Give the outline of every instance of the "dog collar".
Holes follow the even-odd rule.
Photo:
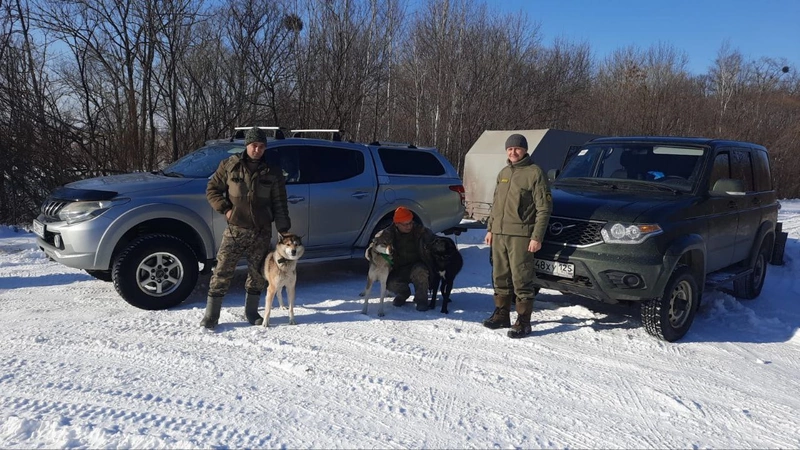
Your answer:
[[[383,253],[378,253],[391,265],[393,264],[393,260],[392,260],[391,256],[388,255]]]
[[[285,258],[282,257],[277,259],[277,263],[280,265],[283,264],[288,261],[286,258]]]

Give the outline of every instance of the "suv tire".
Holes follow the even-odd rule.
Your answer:
[[[691,326],[699,306],[700,294],[697,283],[694,276],[687,266],[678,266],[673,272],[668,282],[661,298],[643,301],[641,305],[641,316],[644,327],[648,333],[666,341],[673,342],[682,338]]]
[[[744,299],[754,299],[759,296],[762,290],[767,270],[767,264],[769,260],[769,246],[766,240],[762,243],[750,274],[742,278],[738,278],[734,280],[734,295],[739,298]]]
[[[108,282],[112,281],[112,271],[108,270],[86,270],[87,274],[99,280]]]
[[[158,234],[140,236],[132,241],[120,254],[113,267],[113,279],[115,288],[125,301],[138,308],[149,310],[161,310],[173,307],[184,301],[195,287],[199,270],[197,259],[191,248],[183,241],[173,236]]]

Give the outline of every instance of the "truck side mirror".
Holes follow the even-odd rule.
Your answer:
[[[726,178],[723,178],[716,181],[713,186],[711,192],[713,194],[729,194],[727,195],[736,194],[745,194],[744,185],[742,180]]]

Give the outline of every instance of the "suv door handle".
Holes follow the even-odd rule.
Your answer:
[[[729,201],[728,206],[729,209],[736,209],[737,207],[737,203],[734,201]]]
[[[294,204],[301,202],[305,200],[305,197],[295,196],[291,196],[287,198],[287,200],[288,202]]]
[[[357,191],[351,195],[352,197],[360,199],[365,197],[369,195],[369,193],[367,192],[361,191]]]

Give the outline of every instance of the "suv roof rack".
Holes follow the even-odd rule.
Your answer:
[[[334,141],[341,141],[344,130],[340,129],[291,129],[292,137],[297,138],[302,138],[307,137],[307,134],[330,134],[329,140]]]
[[[287,129],[282,127],[276,126],[258,126],[259,129],[265,130],[273,132],[271,137],[275,139],[284,139],[285,137],[284,130]],[[247,130],[248,130],[254,127],[241,126],[233,128],[235,131],[233,136],[229,139],[232,141],[236,139],[244,139]]]
[[[414,144],[410,143],[403,143],[387,141],[374,141],[369,144],[373,146],[390,147],[401,147],[413,149],[418,148]]]

